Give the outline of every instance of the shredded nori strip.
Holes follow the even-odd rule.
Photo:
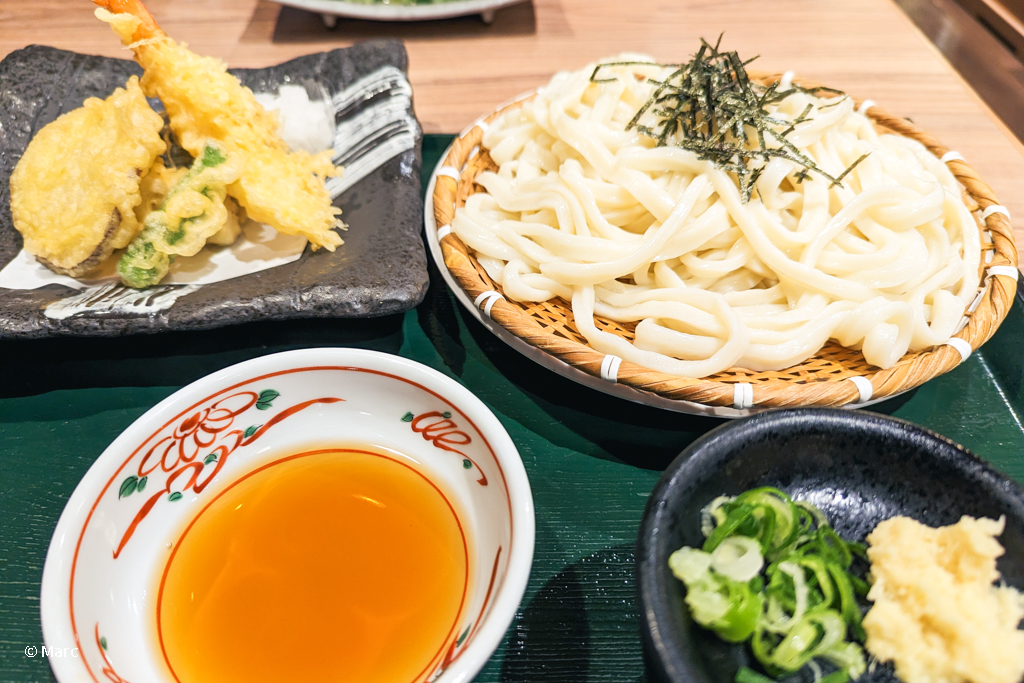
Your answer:
[[[648,79],[656,88],[626,127],[656,140],[659,146],[673,145],[695,153],[701,160],[709,160],[722,170],[736,175],[744,202],[749,201],[765,164],[773,157],[785,158],[804,167],[797,177],[799,183],[812,171],[842,188],[842,179],[868,155],[863,155],[836,177],[831,176],[787,139],[798,124],[809,121],[810,105],[792,122],[773,118],[765,108],[797,92],[813,95],[830,92],[840,98],[846,97],[844,92],[825,87],[804,88],[795,84],[782,91],[778,82],[766,87],[750,81],[744,67],[758,57],[742,62],[735,51],[720,52],[721,35],[714,46],[701,39],[701,47],[692,60],[683,64],[659,64],[635,61],[611,62],[596,65],[590,79],[593,83],[608,83],[617,79],[597,77],[603,67],[645,65],[674,69],[664,80]],[[651,127],[638,123],[649,110],[659,122]],[[779,146],[768,147],[767,138]],[[821,108],[837,105],[840,99]]]

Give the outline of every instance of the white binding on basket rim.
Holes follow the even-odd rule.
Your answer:
[[[987,220],[992,215],[998,213],[1004,215],[1009,221],[1010,217],[1010,214],[1007,208],[1002,205],[994,204],[989,206],[982,211],[982,221]]]
[[[620,357],[609,354],[603,358],[600,370],[600,375],[603,380],[615,383],[618,381],[618,373],[622,360]]]
[[[952,161],[965,161],[964,157],[960,153],[956,151],[949,151],[943,155],[940,159],[943,163],[948,163]]]
[[[477,307],[484,305],[483,310],[485,314],[490,318],[491,316],[492,309],[497,300],[503,300],[504,298],[500,293],[495,290],[489,290],[478,295],[473,304]]]
[[[741,382],[733,385],[734,389],[733,407],[738,410],[750,409],[753,405],[753,389],[751,383]]]
[[[1007,265],[998,265],[996,266],[989,266],[987,270],[987,277],[993,277],[999,275],[1005,276],[1017,280],[1019,276],[1019,270],[1013,266]]]
[[[854,403],[858,403],[862,404],[870,401],[873,395],[873,386],[868,378],[861,376],[853,376],[853,377],[846,378],[855,385],[859,392],[859,399]]]
[[[971,354],[973,349],[967,341],[957,337],[951,337],[945,344],[951,346],[958,351],[961,357],[962,361],[966,361]]]
[[[453,167],[449,166],[443,166],[438,168],[436,172],[437,176],[446,176],[453,179],[457,182],[461,182],[461,174],[458,170]]]
[[[450,225],[444,225],[437,228],[437,238],[438,242],[451,233],[452,229]]]

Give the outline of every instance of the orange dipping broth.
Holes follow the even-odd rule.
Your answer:
[[[254,683],[287,681],[417,683],[432,675],[452,639],[467,595],[469,558],[466,537],[453,506],[440,489],[401,457],[384,451],[337,449],[302,453],[273,462],[239,479],[209,502],[182,534],[163,572],[157,600],[158,633],[165,661],[178,683]]]

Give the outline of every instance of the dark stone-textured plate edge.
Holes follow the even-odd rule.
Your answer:
[[[42,312],[48,303],[76,294],[72,289],[55,284],[35,290],[0,290],[0,339],[64,336],[116,336],[172,330],[199,330],[246,322],[299,318],[374,317],[407,311],[424,298],[428,281],[421,231],[420,148],[423,133],[417,123],[414,148],[391,159],[337,198],[349,230],[342,233],[346,243],[335,252],[306,250],[300,260],[273,269],[209,285],[178,299],[170,308],[150,315],[100,314],[54,320]],[[85,55],[43,46],[32,46],[10,53],[0,64],[0,269],[21,250],[21,237],[12,226],[8,178],[34,132],[63,113],[79,106],[89,96],[105,97],[141,69],[132,61]],[[269,68],[231,70],[245,84],[260,91],[287,82],[317,82],[332,94],[382,66],[390,65],[407,72],[407,56],[400,41],[375,41],[303,57]]]

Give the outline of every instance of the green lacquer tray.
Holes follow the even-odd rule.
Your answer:
[[[435,270],[425,302],[406,314],[366,320],[316,320],[251,324],[205,332],[181,332],[111,339],[62,339],[0,342],[0,683],[54,680],[41,650],[39,587],[45,554],[57,519],[77,482],[106,446],[142,413],[180,387],[221,368],[254,357],[288,349],[318,346],[354,346],[399,354],[436,368],[466,385],[496,413],[519,448],[531,480],[537,511],[536,554],[527,594],[506,639],[476,680],[480,682],[629,683],[645,680],[634,588],[634,542],[644,505],[663,468],[690,442],[722,421],[677,414],[635,404],[585,388],[544,369],[503,344],[460,307]],[[918,423],[965,445],[997,468],[1024,484],[1024,395],[1024,304],[1019,298],[994,338],[954,371],[872,409]],[[423,143],[423,173],[433,168],[452,136],[427,135]]]

